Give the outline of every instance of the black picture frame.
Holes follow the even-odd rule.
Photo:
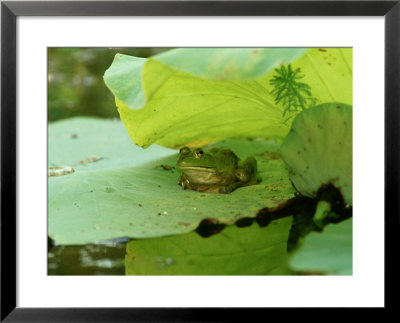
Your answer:
[[[398,254],[397,245],[388,241],[399,234],[399,145],[400,71],[400,0],[394,1],[77,1],[32,1],[2,1],[1,6],[1,322],[113,322],[150,321],[157,322],[166,321],[183,322],[224,321],[231,322],[240,320],[242,314],[246,315],[244,322],[264,313],[262,309],[238,309],[218,308],[210,309],[176,308],[24,308],[16,307],[17,294],[16,289],[16,163],[16,80],[16,19],[20,16],[384,16],[385,22],[385,187],[385,309],[396,308],[395,296],[391,296],[398,285],[398,274],[392,273],[395,269],[393,255]]]

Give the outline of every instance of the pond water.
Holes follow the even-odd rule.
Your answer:
[[[105,71],[111,64],[114,58],[117,53],[141,57],[147,57],[159,53],[169,48],[61,48],[48,48],[48,120],[53,121],[78,116],[94,116],[106,118],[118,117],[117,109],[114,108],[114,97],[104,84],[103,77]]]
[[[110,241],[96,244],[89,244],[81,246],[51,246],[48,254],[48,275],[125,275],[125,259],[126,242],[119,242]]]

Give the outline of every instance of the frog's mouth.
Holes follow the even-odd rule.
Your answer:
[[[193,166],[180,166],[180,167],[183,171],[188,172],[194,171],[195,172],[199,172],[216,173],[216,169],[213,167],[194,166]]]

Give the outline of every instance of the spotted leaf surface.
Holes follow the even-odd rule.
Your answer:
[[[240,188],[229,194],[200,193],[196,191],[184,190],[178,184],[180,173],[175,164],[178,157],[177,151],[154,145],[147,149],[142,149],[131,142],[122,123],[118,121],[82,118],[52,123],[49,128],[49,166],[72,166],[75,171],[66,175],[49,177],[48,194],[48,235],[59,244],[80,244],[122,237],[137,238],[151,238],[186,233],[195,230],[203,219],[211,218],[222,224],[232,224],[244,217],[255,217],[259,209],[268,206],[273,207],[293,197],[294,192],[284,164],[278,153],[279,145],[273,141],[267,140],[254,141],[242,140],[228,140],[215,145],[231,149],[242,159],[252,155],[257,159],[259,171],[262,180],[259,184]]]

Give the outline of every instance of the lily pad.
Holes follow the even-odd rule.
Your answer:
[[[279,145],[273,141],[267,140],[254,141],[242,140],[232,140],[219,143],[215,146],[230,148],[242,159],[252,155],[256,157],[262,181],[257,185],[240,188],[230,194],[225,195],[184,190],[178,185],[180,174],[175,164],[179,154],[175,151],[155,145],[146,150],[136,146],[130,141],[121,122],[86,118],[79,118],[54,123],[49,126],[49,167],[70,166],[76,170],[68,175],[49,177],[48,194],[49,205],[48,212],[48,235],[59,244],[80,244],[122,237],[139,238],[159,237],[190,232],[194,230],[204,218],[214,218],[218,223],[231,224],[243,217],[255,217],[259,209],[266,207],[273,207],[293,197],[294,191],[288,177],[285,166],[278,153]],[[99,158],[90,159],[91,155]]]
[[[195,49],[178,49],[166,52],[146,60],[117,55],[113,63],[104,76],[105,83],[114,95],[121,118],[124,123],[133,142],[143,147],[149,147],[153,142],[163,146],[177,148],[185,145],[190,147],[201,146],[228,138],[245,136],[253,138],[260,137],[283,139],[289,130],[291,121],[283,117],[284,108],[275,103],[271,93],[272,87],[269,83],[276,67],[282,64],[292,63],[295,68],[300,68],[305,78],[301,80],[310,86],[313,98],[318,103],[335,101],[352,104],[352,48],[318,48],[306,49],[302,48],[226,49]]]
[[[314,98],[317,104],[329,102],[341,102],[352,106],[352,83],[353,79],[352,54],[352,48],[312,48],[292,64],[294,68],[300,67],[304,77],[301,81],[306,83],[311,87]]]
[[[153,57],[159,61],[175,69],[187,72],[193,75],[209,79],[220,80],[243,80],[261,77],[270,71],[276,66],[280,64],[285,64],[301,57],[309,48],[291,48],[286,48],[177,48],[158,54]]]
[[[312,198],[316,198],[320,188],[328,185],[332,185],[340,191],[346,204],[352,205],[352,107],[348,105],[339,103],[326,103],[311,108],[297,115],[293,122],[291,130],[283,142],[281,148],[281,152],[284,160],[288,167],[290,173],[290,177],[294,185],[301,194]]]
[[[312,232],[306,236],[302,245],[299,250],[295,252],[290,262],[291,268],[297,271],[308,272],[316,272],[333,275],[352,275],[352,217],[337,224],[328,224],[321,233]]]
[[[48,133],[48,158],[49,168],[53,167],[68,166],[78,171],[93,171],[119,168],[133,166],[137,166],[161,158],[170,156],[176,154],[176,150],[166,148],[154,145],[145,150],[137,146],[131,142],[125,128],[119,119],[107,119],[79,117],[57,121],[49,124]]]
[[[301,56],[308,49],[304,48],[176,48],[153,56],[154,59],[176,70],[186,72],[196,76],[212,80],[244,80],[259,77],[264,75],[280,64],[289,62]],[[104,74],[104,81],[113,94],[125,105],[134,110],[142,108],[145,102],[144,93],[142,87],[142,71],[147,59],[117,53],[111,66]]]
[[[139,110],[133,110],[117,97],[116,102],[120,116],[133,142],[145,148],[150,146],[154,142],[162,146],[178,148],[185,145],[191,147],[201,146],[232,137],[264,137],[282,139],[290,129],[283,122],[283,108],[276,106],[272,98],[262,84],[256,80],[239,81],[223,80],[211,80],[195,76],[172,68],[153,59],[149,59],[145,64],[142,74],[142,86],[147,100],[145,106]]]
[[[290,274],[286,249],[288,236],[292,221],[291,216],[271,222],[268,227],[260,227],[255,223],[248,227],[240,228],[233,226],[227,227],[220,233],[204,239],[194,232],[185,234],[153,239],[132,240],[127,245],[127,251],[125,262],[127,275],[279,275]]]

